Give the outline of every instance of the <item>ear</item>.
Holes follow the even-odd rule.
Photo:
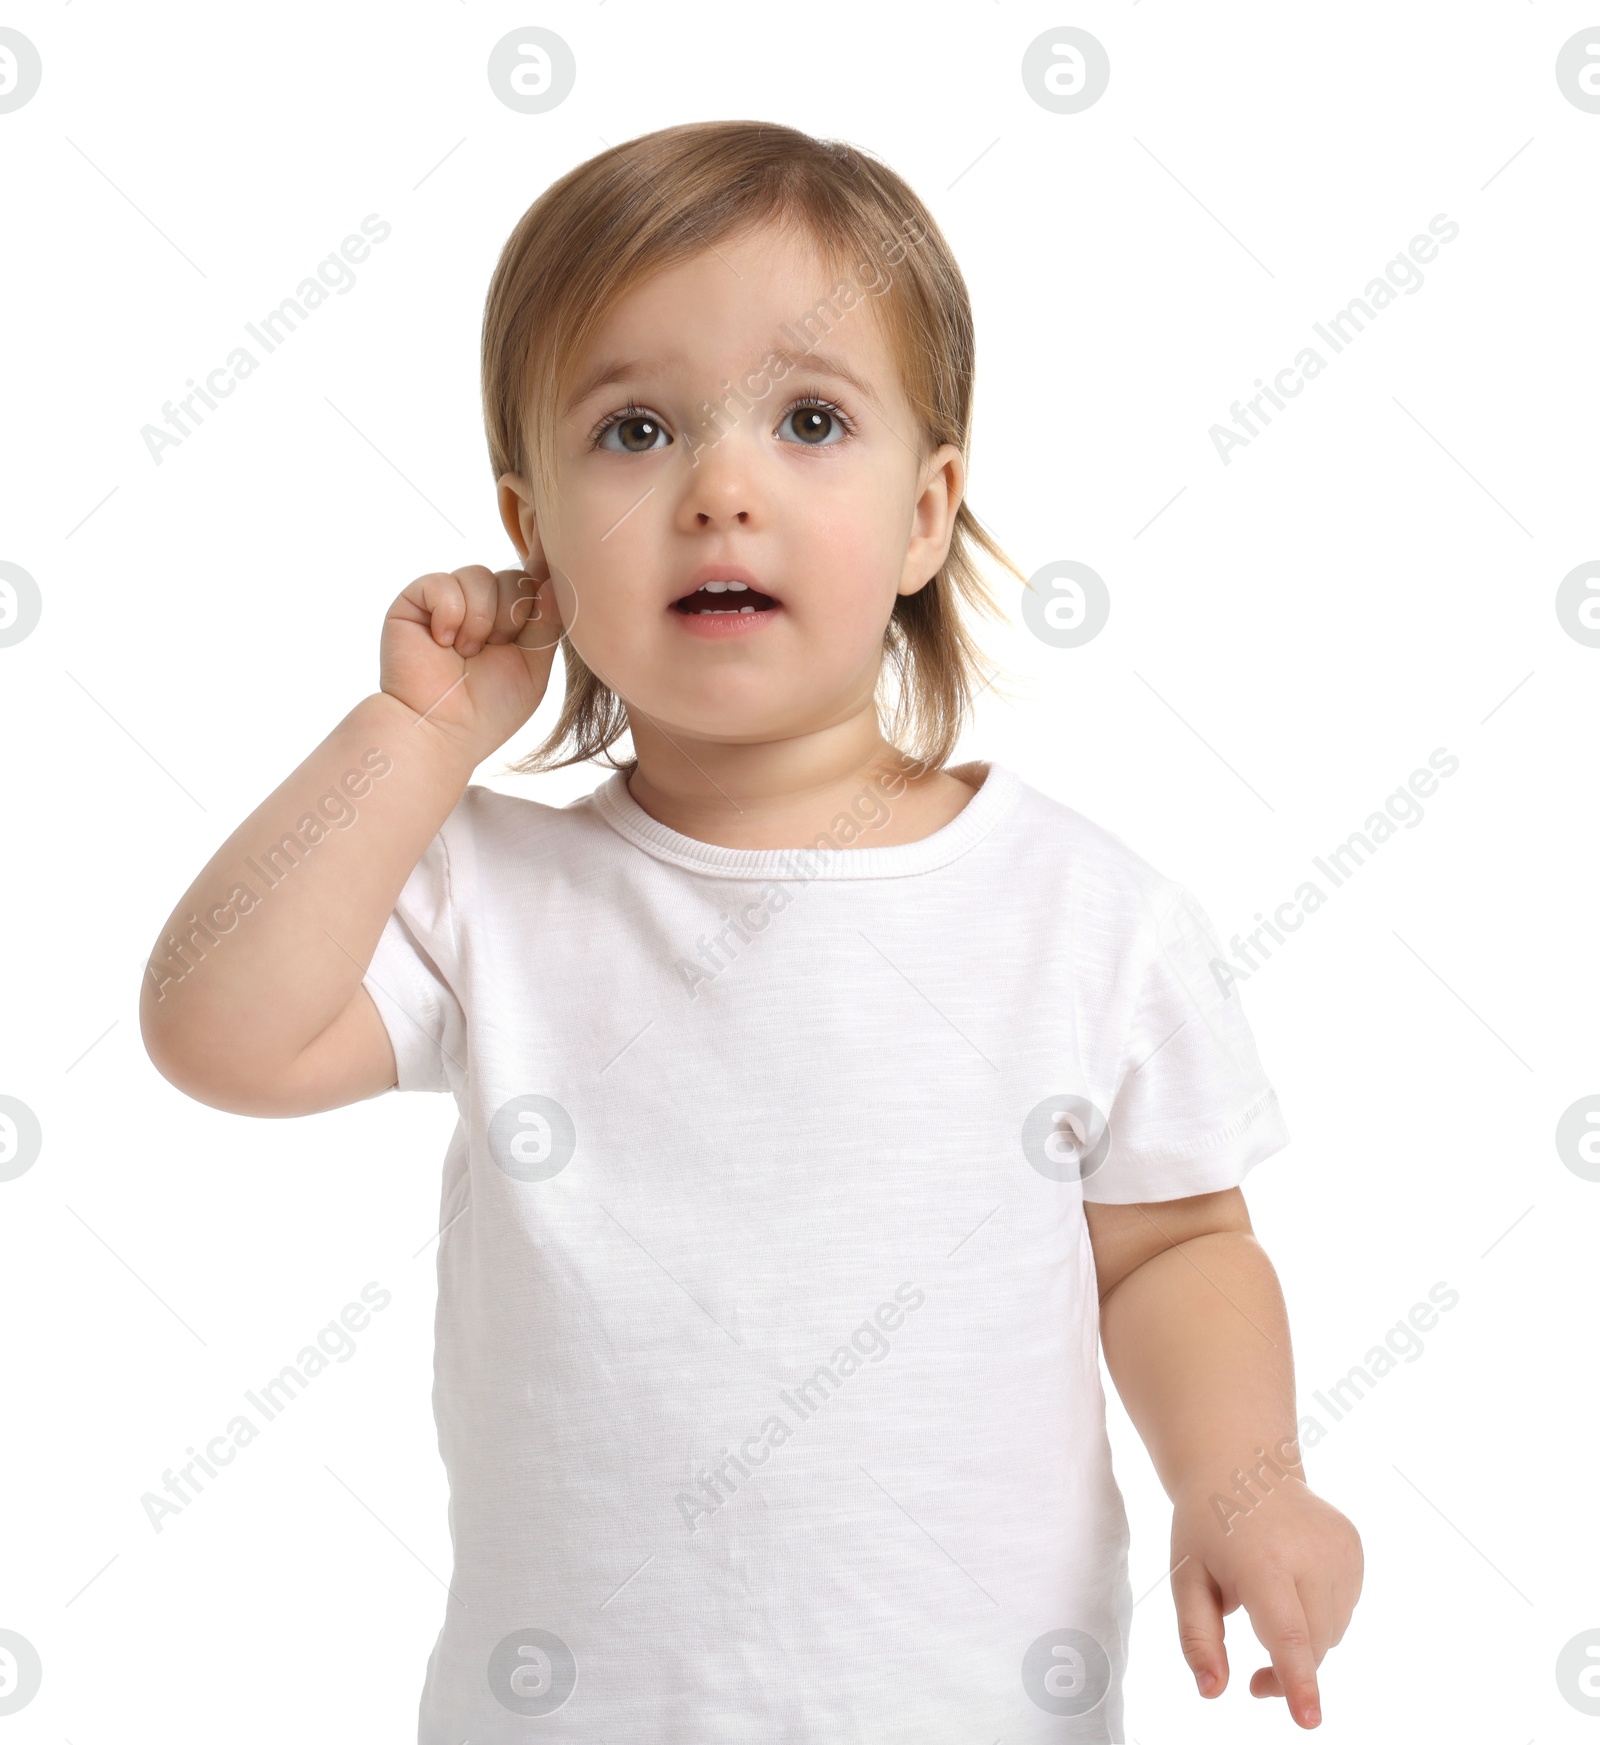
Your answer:
[[[961,453],[954,445],[946,443],[935,450],[920,470],[921,487],[913,508],[911,534],[898,593],[905,595],[915,594],[931,580],[946,561],[964,489],[965,468]]]
[[[538,530],[531,489],[519,474],[507,472],[498,479],[498,506],[503,525],[523,560],[525,568],[530,575],[548,575]]]

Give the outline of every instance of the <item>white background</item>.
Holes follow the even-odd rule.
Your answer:
[[[891,163],[929,203],[969,279],[980,342],[972,505],[1028,574],[1063,557],[1094,566],[1111,590],[1110,624],[1085,648],[1053,650],[1014,620],[988,641],[1025,678],[1020,702],[989,695],[959,757],[992,757],[1109,828],[1198,895],[1224,939],[1253,926],[1442,746],[1461,768],[1245,985],[1244,1002],[1294,1138],[1246,1187],[1290,1306],[1303,1406],[1330,1428],[1305,1457],[1310,1477],[1362,1530],[1367,1592],[1322,1674],[1328,1740],[1557,1741],[1600,1737],[1556,1687],[1561,1645],[1600,1624],[1595,1517],[1595,1245],[1600,1189],[1562,1165],[1553,1137],[1563,1109],[1598,1090],[1594,900],[1599,653],[1564,633],[1554,607],[1560,578],[1596,556],[1600,121],[1558,91],[1556,51],[1600,11],[1570,4],[929,6],[435,5],[234,8],[35,2],[6,9],[44,59],[39,94],[0,121],[4,334],[1,559],[24,566],[44,594],[39,629],[0,656],[8,840],[0,1085],[41,1118],[43,1155],[0,1193],[6,1473],[0,1621],[40,1649],[45,1686],[0,1742],[406,1740],[446,1594],[446,1500],[429,1407],[438,1165],[456,1114],[449,1097],[390,1097],[302,1120],[240,1119],[188,1101],[155,1073],[138,1039],[139,977],[160,923],[213,849],[375,683],[385,606],[424,570],[515,561],[497,518],[478,405],[478,329],[488,274],[515,219],[554,177],[606,145],[679,120],[755,116],[854,141]],[[1137,1596],[1127,1727],[1139,1742],[1289,1738],[1285,1706],[1246,1693],[1259,1654],[1240,1613],[1230,1620],[1233,1686],[1203,1705],[1178,1651],[1167,1588],[1166,1500],[1113,1401]],[[158,1535],[139,1502],[372,1280],[394,1297],[337,1364]],[[373,212],[393,229],[334,297],[157,466],[139,435]],[[1443,212],[1460,235],[1226,467],[1207,434]],[[1027,98],[1018,70],[1028,42],[1066,21],[1095,33],[1112,60],[1108,93],[1084,114],[1054,115]],[[578,59],[577,89],[549,115],[517,115],[488,89],[489,48],[530,21],[561,33]],[[1340,1423],[1313,1402],[1440,1280],[1461,1301]],[[604,772],[501,777],[552,721],[559,689],[477,780],[563,804]]]

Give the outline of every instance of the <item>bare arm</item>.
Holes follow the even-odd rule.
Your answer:
[[[1273,1662],[1250,1680],[1253,1695],[1286,1695],[1294,1720],[1309,1728],[1321,1720],[1316,1670],[1328,1648],[1341,1639],[1361,1586],[1361,1543],[1349,1521],[1307,1489],[1298,1453],[1292,1358],[1284,1300],[1271,1262],[1253,1234],[1243,1196],[1237,1190],[1139,1206],[1085,1204],[1101,1294],[1101,1332],[1108,1368],[1174,1506],[1172,1579],[1183,1649],[1202,1695],[1219,1696],[1228,1679],[1222,1617],[1242,1604]]]
[[[1101,1334],[1108,1367],[1170,1498],[1199,1483],[1232,1490],[1227,1475],[1259,1446],[1269,1452],[1289,1446],[1277,1459],[1303,1480],[1297,1456],[1293,1369],[1285,1306],[1272,1264],[1254,1235],[1241,1191],[1237,1190],[1145,1206],[1087,1204],[1101,1292]]]
[[[394,697],[380,691],[361,701],[228,838],[181,897],[151,955],[141,994],[141,1029],[150,1058],[170,1081],[201,1101],[246,1114],[296,1114],[375,1094],[394,1083],[394,1059],[382,1022],[361,984],[383,926],[412,868],[463,792],[474,767],[460,744]],[[295,1069],[310,1044],[342,1019],[359,993],[366,1008],[343,1022],[351,1046],[338,1052],[354,1072],[351,1082],[318,1084]]]
[[[549,587],[520,572],[471,567],[419,577],[392,605],[384,623],[380,690],[359,703],[212,856],[169,917],[149,959],[140,1002],[141,1032],[152,1062],[177,1088],[212,1106],[252,1115],[297,1115],[373,1096],[396,1082],[396,1064],[386,1028],[361,982],[401,888],[482,761],[532,714],[544,692],[562,624]]]

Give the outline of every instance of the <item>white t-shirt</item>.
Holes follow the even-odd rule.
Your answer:
[[[650,1745],[973,1745],[1122,1740],[1121,1691],[1131,1613],[1123,1503],[1112,1474],[1098,1365],[1098,1291],[1082,1201],[1154,1201],[1225,1189],[1289,1139],[1239,1003],[1211,971],[1222,950],[1197,901],[1107,831],[995,764],[956,819],[915,843],[871,846],[887,802],[867,789],[821,850],[745,850],[705,844],[653,821],[615,774],[565,808],[469,786],[407,881],[365,979],[394,1041],[400,1091],[451,1091],[461,1116],[443,1165],[434,1396],[456,1566],[421,1700],[419,1745],[538,1740]]]

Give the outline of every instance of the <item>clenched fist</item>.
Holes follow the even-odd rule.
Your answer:
[[[423,574],[397,597],[385,617],[380,650],[380,688],[458,742],[475,764],[499,747],[529,719],[545,695],[556,645],[566,630],[553,579],[538,580],[523,570],[492,571],[479,564],[453,571]]]

